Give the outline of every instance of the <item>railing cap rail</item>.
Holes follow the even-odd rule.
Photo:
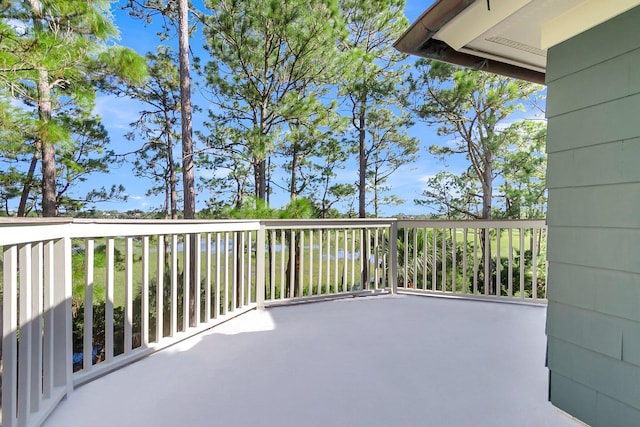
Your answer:
[[[394,218],[337,218],[335,219],[264,219],[259,221],[268,229],[277,229],[286,228],[290,229],[311,228],[325,228],[329,227],[336,228],[351,228],[389,226],[398,220]]]
[[[540,219],[474,219],[462,220],[440,219],[401,219],[397,220],[399,228],[408,227],[449,228],[538,228],[546,228],[546,218]]]
[[[74,222],[74,218],[62,217],[45,217],[47,218],[39,217],[0,217],[0,227],[19,226],[30,225],[28,226],[41,225],[60,224],[64,224]]]
[[[117,218],[109,219],[81,218],[74,218],[72,222],[79,224],[129,224],[127,223],[136,224],[156,224],[154,225],[163,224],[169,225],[182,224],[228,224],[232,223],[253,224],[261,221],[257,219],[219,219],[215,220],[199,219],[115,219]]]

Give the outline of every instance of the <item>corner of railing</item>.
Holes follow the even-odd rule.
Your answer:
[[[54,385],[65,387],[67,396],[73,391],[72,332],[72,244],[70,234],[66,235],[54,243],[54,265],[58,266],[53,270],[54,278],[54,299],[55,303],[54,312],[54,336],[59,338],[54,340]]]
[[[398,249],[397,245],[398,231],[398,223],[397,219],[393,219],[391,223],[390,233],[389,252],[390,257],[389,264],[389,283],[391,290],[391,295],[396,295],[398,291],[397,286],[397,271],[398,255],[397,253]]]
[[[262,310],[265,308],[265,255],[266,239],[265,224],[261,220],[259,229],[257,230],[256,255],[256,305],[257,309]]]

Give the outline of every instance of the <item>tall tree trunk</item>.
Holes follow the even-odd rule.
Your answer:
[[[27,215],[27,211],[26,207],[29,195],[32,187],[34,183],[33,178],[38,161],[40,157],[41,148],[40,147],[40,143],[36,141],[36,148],[33,155],[29,168],[27,172],[26,179],[23,188],[17,212],[17,217],[24,217]]]
[[[173,156],[173,147],[172,126],[168,115],[165,111],[165,131],[167,135],[167,158],[169,170],[169,197],[170,219],[178,219],[177,204],[177,176],[175,162]]]
[[[264,177],[265,201],[267,206],[271,205],[270,204],[270,185],[271,179],[270,175],[271,167],[271,156],[268,156],[266,162],[265,160]]]
[[[179,0],[179,46],[181,113],[182,138],[184,202],[184,215],[185,219],[191,219],[195,218],[195,197],[194,174],[193,144],[192,137],[192,111],[190,85],[189,42],[188,0]]]
[[[169,219],[170,203],[170,189],[168,184],[166,174],[164,178],[165,179],[164,192],[165,199],[163,212],[164,214],[164,219]]]
[[[56,190],[56,179],[55,148],[51,142],[47,140],[47,127],[52,115],[51,86],[49,82],[49,74],[47,68],[41,67],[38,70],[38,79],[37,83],[38,97],[38,111],[40,122],[40,126],[38,138],[36,146],[40,145],[42,161],[42,213],[44,217],[52,217],[57,215]],[[33,24],[35,29],[39,30],[43,27],[40,18],[42,15],[42,5],[40,0],[29,0],[33,17]]]
[[[298,158],[298,147],[297,143],[294,143],[293,150],[292,160],[291,173],[290,197],[291,200],[294,200],[297,196],[297,172],[299,159]]]
[[[286,297],[291,298],[302,296],[297,285],[300,279],[299,277],[300,271],[300,254],[302,250],[298,235],[295,230],[291,230],[286,237],[288,249],[289,253],[285,273],[286,276],[285,281],[286,285],[285,289]],[[298,238],[294,246],[292,243],[294,234]],[[284,251],[284,246],[281,250]],[[292,272],[294,277],[292,278]]]
[[[179,32],[179,45],[181,113],[183,182],[184,214],[184,219],[195,219],[195,195],[192,129],[192,111],[190,85],[189,44],[188,0],[179,0],[178,22]],[[190,296],[190,306],[184,309],[189,309],[189,324],[195,326],[196,322],[195,315],[195,308],[196,300],[199,301],[200,295],[196,295],[196,287],[195,276],[197,251],[196,244],[196,237],[193,233],[188,236],[190,241],[189,277],[184,276],[185,286],[189,286]]]
[[[488,229],[484,229],[481,235],[483,263],[484,267],[484,283],[486,288],[486,292],[490,295],[497,295],[499,285],[496,282],[496,278],[493,273],[496,265],[493,261],[491,254],[491,237]],[[485,157],[485,169],[483,170],[482,185],[482,220],[488,220],[492,219],[493,168],[492,167],[493,157],[490,152]],[[497,259],[497,264],[501,261]]]
[[[52,142],[47,140],[47,127],[52,115],[52,106],[48,71],[41,67],[38,71],[38,109],[40,121],[39,143],[41,147],[42,167],[42,213],[44,217],[55,217],[57,214],[56,191],[56,175],[55,148]]]
[[[358,122],[359,150],[359,181],[358,185],[359,195],[359,218],[366,218],[366,169],[367,165],[366,152],[366,123],[364,107],[364,102],[363,100]],[[361,231],[361,243],[362,253],[360,254],[361,260],[361,290],[368,289],[369,273],[369,248],[366,230],[364,227]]]
[[[360,113],[358,128],[359,144],[359,181],[358,185],[359,195],[359,218],[366,218],[366,169],[367,163],[365,155],[366,144],[365,119],[364,112]]]
[[[254,176],[256,189],[256,196],[258,200],[266,201],[266,160],[259,160],[254,166]]]

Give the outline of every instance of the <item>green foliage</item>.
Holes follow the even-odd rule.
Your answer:
[[[139,114],[139,118],[131,123],[132,131],[126,134],[128,140],[133,141],[139,136],[143,141],[139,148],[132,150],[124,156],[132,159],[134,176],[151,180],[152,186],[146,192],[146,196],[162,194],[164,198],[164,206],[160,210],[165,218],[178,218],[178,187],[181,163],[174,158],[174,149],[181,140],[181,134],[179,129],[180,89],[179,73],[176,64],[178,60],[177,56],[170,47],[160,45],[155,53],[147,53],[149,76],[142,85],[132,85],[127,82],[122,82],[110,89],[120,96],[126,96],[144,103],[145,107]]]
[[[389,48],[408,26],[403,13],[404,0],[364,0],[341,0],[340,6],[347,31],[340,43],[342,72],[339,87],[340,92],[349,107],[353,129],[349,141],[352,152],[357,154],[359,161],[358,197],[360,217],[366,217],[366,189],[373,190],[374,215],[378,215],[378,207],[385,199],[379,194],[389,189],[384,185],[390,175],[402,164],[414,160],[419,142],[406,134],[407,127],[411,125],[410,117],[404,113],[404,103],[407,87],[402,85],[402,77],[407,70],[400,64],[407,56]]]
[[[210,113],[211,135],[205,136],[214,156],[226,157],[229,161],[219,166],[229,169],[234,179],[252,180],[251,183],[239,182],[234,200],[240,204],[248,187],[258,199],[266,200],[270,190],[270,160],[281,141],[285,152],[295,157],[293,164],[300,159],[296,156],[307,157],[320,140],[312,135],[326,115],[327,106],[322,103],[320,97],[328,91],[326,85],[337,72],[334,47],[337,32],[341,30],[337,1],[301,1],[277,2],[220,0],[206,2],[211,12],[202,18],[211,60],[206,66],[206,80],[213,94],[215,107]],[[292,186],[296,192],[297,184],[294,178]]]
[[[505,183],[502,189],[506,207],[504,214],[508,216],[526,216],[520,208],[522,203],[539,205],[544,204],[544,176],[544,124],[521,119],[510,124],[513,113],[525,110],[525,105],[534,105],[542,88],[537,85],[475,70],[465,69],[435,61],[420,59],[415,64],[416,76],[410,75],[408,81],[414,97],[414,110],[418,117],[426,122],[438,126],[438,135],[453,137],[448,146],[431,146],[430,152],[444,159],[452,155],[465,156],[469,168],[461,175],[455,176],[447,172],[442,172],[432,178],[422,200],[417,203],[436,203],[442,212],[457,216],[488,219],[493,216],[494,188],[499,177]],[[534,200],[525,200],[524,191],[531,191],[536,187]],[[529,153],[531,163],[527,166],[525,153]],[[532,213],[540,210],[533,208],[523,211]]]
[[[90,113],[95,99],[96,85],[109,75],[139,81],[146,75],[146,68],[134,51],[114,45],[111,41],[119,34],[108,11],[111,1],[73,1],[57,0],[37,1],[29,2],[11,2],[7,4],[0,19],[0,49],[4,66],[0,72],[0,96],[2,105],[14,105],[7,130],[23,128],[27,130],[22,147],[17,150],[12,143],[10,151],[0,150],[0,156],[14,159],[26,166],[17,165],[11,172],[18,175],[17,185],[1,192],[6,199],[20,197],[17,210],[19,216],[27,215],[36,204],[35,200],[41,198],[42,213],[46,216],[55,215],[67,206],[74,210],[82,206],[82,200],[70,200],[67,191],[75,182],[69,181],[92,172],[96,165],[87,159],[86,140],[95,139],[91,143],[101,144],[105,137],[94,134],[90,136],[77,132],[84,120],[91,122],[84,129],[99,129],[99,123]],[[119,189],[92,191],[86,199],[117,196]],[[44,173],[39,177],[35,175],[36,166],[40,161]],[[62,168],[56,164],[62,157]],[[15,109],[22,109],[21,114],[15,114]]]

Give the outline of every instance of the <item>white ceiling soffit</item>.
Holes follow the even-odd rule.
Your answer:
[[[488,2],[484,1],[477,1],[463,11],[454,19],[441,28],[434,38],[443,41],[456,50],[460,50],[464,46],[477,37],[512,15],[533,0],[494,0]]]
[[[640,0],[588,0],[543,23],[541,33],[541,46],[546,49],[567,40],[572,37],[598,25],[635,7],[640,5]]]
[[[433,38],[444,42],[458,51],[519,66],[544,73],[546,66],[546,49],[589,29],[640,4],[639,0],[477,0],[440,29]]]

